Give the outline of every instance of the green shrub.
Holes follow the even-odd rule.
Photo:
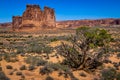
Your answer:
[[[69,69],[68,66],[62,65],[59,63],[54,63],[50,62],[48,63],[44,66],[44,67],[40,69],[40,73],[44,75],[44,74],[48,74],[54,72],[52,71],[57,71],[61,70],[65,72],[65,73],[70,71],[70,67]]]
[[[22,46],[18,46],[16,47],[17,51],[17,54],[24,53],[25,53],[24,47]]]
[[[42,52],[42,48],[43,46],[35,42],[31,43],[31,44],[27,46],[26,51],[28,53],[41,53]]]
[[[112,68],[107,68],[109,69],[103,69],[101,72],[101,78],[104,80],[114,80],[116,76],[116,70]]]
[[[39,73],[43,75],[46,74],[52,73],[54,70],[53,69],[46,66],[44,66],[44,67],[40,69]]]
[[[102,62],[106,54],[109,50],[108,49],[109,43],[111,40],[111,36],[106,30],[102,29],[86,27],[81,27],[76,30],[76,34],[71,36],[70,43],[72,44],[68,44],[63,42],[62,43],[59,47],[58,45],[57,52],[61,55],[65,58],[65,59],[63,63],[66,65],[67,65],[72,68],[79,69],[95,70],[97,68],[102,65]],[[90,50],[94,50],[96,52],[90,52]]]
[[[53,38],[49,41],[53,42],[59,40],[57,38]]]
[[[3,55],[3,59],[7,61],[5,62],[14,62],[18,61],[17,56],[17,54],[13,52],[14,53],[4,53]]]
[[[32,65],[31,64],[28,68],[29,71],[31,71],[35,69],[36,68]]]
[[[119,71],[116,75],[116,80],[120,80],[120,73]]]
[[[28,56],[25,60],[26,63],[34,66],[42,66],[46,64],[48,62],[39,57],[35,56]]]
[[[117,57],[120,58],[120,53],[119,54],[118,52]]]
[[[53,48],[48,46],[44,46],[43,48],[43,52],[49,54],[52,52]]]
[[[24,65],[23,64],[20,68],[20,70],[26,70],[26,66]]]

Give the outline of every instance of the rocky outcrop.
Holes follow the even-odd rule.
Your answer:
[[[60,28],[63,27],[67,27],[65,28],[70,27],[77,27],[84,26],[97,27],[104,26],[102,27],[107,27],[112,26],[112,27],[116,26],[120,27],[120,19],[100,19],[96,20],[74,20],[64,21],[60,21],[56,23],[56,26]]]
[[[11,28],[12,24],[11,22],[8,22],[4,23],[0,23],[0,28]]]
[[[12,24],[13,26],[12,25],[13,30],[17,30],[29,28],[34,28],[38,29],[43,28],[55,28],[56,27],[55,20],[56,22],[54,9],[52,9],[48,7],[44,7],[44,10],[43,11],[41,10],[39,5],[27,5],[26,8],[26,10],[24,11],[22,16],[21,17],[19,16],[13,16]]]

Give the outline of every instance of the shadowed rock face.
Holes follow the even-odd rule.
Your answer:
[[[55,28],[56,27],[55,23],[56,19],[55,21],[55,16],[54,9],[52,9],[48,7],[44,7],[44,11],[41,10],[39,6],[40,5],[27,5],[26,8],[26,10],[24,11],[22,16],[21,17],[19,16],[13,16],[13,22],[12,23],[13,27],[12,25],[13,30],[31,28],[37,28],[35,29],[41,28],[45,28],[43,27],[50,28]]]

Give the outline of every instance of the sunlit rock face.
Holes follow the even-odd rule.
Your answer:
[[[39,29],[46,28],[55,28],[56,26],[55,22],[56,22],[54,9],[52,9],[48,7],[44,7],[44,11],[43,9],[42,11],[39,5],[27,5],[26,8],[26,10],[24,11],[22,16],[13,16],[12,21],[12,26],[13,30],[17,30],[29,28],[34,28],[38,29],[41,28]]]

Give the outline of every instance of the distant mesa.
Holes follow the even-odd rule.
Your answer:
[[[54,9],[50,8],[45,6],[44,9],[45,10],[41,10],[40,6],[38,5],[26,5],[26,10],[23,12],[22,16],[13,16],[12,19],[12,29],[15,30],[30,29],[41,29],[46,28],[51,29],[56,27],[56,22],[55,13]]]

